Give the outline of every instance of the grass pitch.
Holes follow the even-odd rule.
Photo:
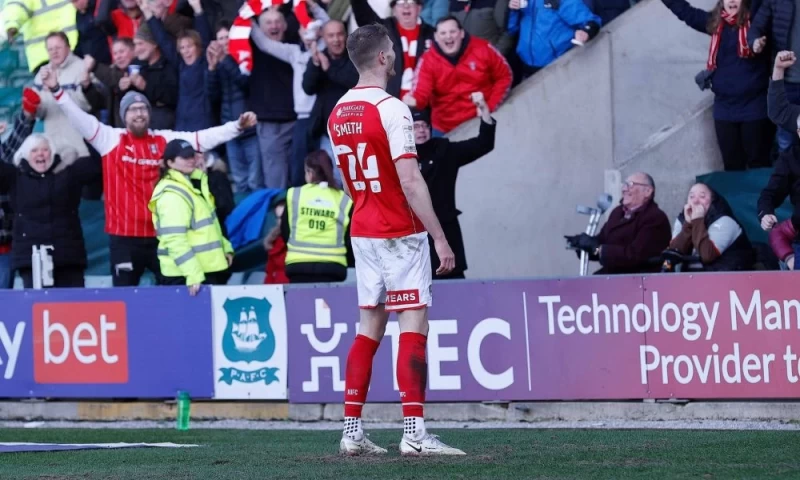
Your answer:
[[[446,479],[457,478],[514,479],[673,479],[800,478],[800,457],[798,453],[798,433],[786,431],[570,430],[501,429],[497,430],[468,429],[435,431],[445,442],[466,450],[469,456],[453,458],[402,458],[397,447],[401,430],[372,430],[369,437],[379,445],[389,448],[389,455],[381,457],[344,458],[337,455],[340,431],[232,430],[193,430],[186,432],[170,430],[0,429],[0,442],[93,443],[130,442],[168,442],[202,444],[200,448],[170,449],[165,448],[0,454],[0,479],[167,479],[329,479],[344,480],[368,478],[384,479]]]

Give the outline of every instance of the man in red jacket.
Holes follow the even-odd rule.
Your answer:
[[[464,122],[479,116],[471,95],[476,94],[483,96],[491,112],[495,111],[508,94],[512,80],[512,72],[504,57],[486,40],[468,35],[463,29],[459,21],[453,16],[445,16],[437,22],[435,36],[435,45],[422,56],[418,64],[411,92],[402,99],[412,108],[423,109],[431,107],[432,123],[434,136],[440,136],[447,133]]]
[[[95,117],[82,111],[60,87],[54,73],[46,65],[41,71],[43,84],[51,91],[60,107],[71,123],[102,157],[105,201],[106,231],[110,237],[109,253],[114,286],[137,286],[146,268],[154,273],[158,282],[161,278],[157,249],[156,230],[148,206],[154,187],[160,176],[161,159],[167,143],[175,139],[187,140],[196,151],[203,152],[234,139],[245,130],[256,125],[256,115],[251,112],[243,113],[237,121],[229,122],[221,126],[196,132],[177,132],[166,130],[150,130],[150,101],[140,92],[129,92],[120,101],[120,115],[126,126],[124,130],[101,124]]]

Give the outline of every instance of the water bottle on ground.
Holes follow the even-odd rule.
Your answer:
[[[176,430],[189,430],[190,416],[190,397],[187,391],[179,391],[177,398],[177,413]]]

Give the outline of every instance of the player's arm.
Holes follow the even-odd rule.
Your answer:
[[[415,156],[411,157],[406,156],[399,159],[395,164],[402,188],[409,205],[420,220],[434,241],[434,246],[440,259],[440,266],[436,274],[444,274],[452,271],[455,265],[455,258],[432,206],[430,195],[425,181],[420,172],[418,164]]]
[[[408,202],[414,212],[422,222],[425,228],[434,240],[446,240],[442,229],[433,209],[429,192],[426,184],[420,172],[416,157],[404,157],[397,160],[395,164],[403,191]]]
[[[379,103],[378,107],[384,129],[387,135],[391,157],[394,162],[403,192],[410,206],[434,241],[434,246],[441,261],[437,274],[444,274],[452,271],[455,265],[455,258],[433,209],[429,192],[426,184],[420,172],[417,160],[417,154],[413,131],[412,116],[409,107],[395,97]]]

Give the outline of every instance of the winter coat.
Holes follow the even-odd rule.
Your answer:
[[[773,172],[767,184],[763,189],[759,197],[757,205],[759,223],[765,215],[774,215],[777,208],[789,197],[791,204],[795,207],[791,220],[796,231],[800,231],[800,195],[800,145],[795,145],[788,150],[781,152],[775,164]]]
[[[711,90],[715,94],[713,115],[716,120],[731,122],[747,122],[767,119],[767,96],[770,74],[770,57],[765,51],[751,58],[741,58],[738,53],[739,43],[739,29],[723,23],[723,27],[716,61],[717,67],[713,74]],[[708,34],[707,26],[711,13],[694,7],[684,0],[662,0],[665,5],[682,21],[698,32]]]
[[[44,132],[53,142],[54,153],[61,154],[66,153],[68,149],[73,149],[81,157],[89,156],[89,151],[80,134],[70,123],[61,110],[50,91],[43,85],[40,72],[35,76],[33,87],[41,97],[41,102],[37,111],[37,116],[43,120]],[[70,53],[62,64],[56,69],[59,85],[76,103],[81,109],[87,112],[91,112],[91,106],[79,82],[85,67],[81,59],[74,54]]]
[[[91,157],[80,158],[70,165],[57,155],[50,169],[42,174],[34,171],[26,161],[22,160],[19,166],[5,163],[0,164],[0,192],[8,192],[14,216],[12,248],[12,269],[31,268],[32,246],[37,245],[51,245],[55,248],[50,252],[55,266],[85,267],[88,263],[79,214],[82,187],[101,176],[101,164]]]
[[[238,66],[231,56],[227,55],[217,66],[214,71],[205,71],[206,90],[212,103],[220,102],[220,118],[223,123],[234,120],[238,120],[239,116],[247,111],[247,99],[249,92],[249,77],[241,72]],[[255,126],[244,133],[239,137],[251,136],[256,133]]]
[[[192,132],[201,130],[215,126],[209,97],[206,92],[206,86],[205,77],[208,67],[205,50],[211,40],[211,30],[205,14],[194,16],[194,26],[200,37],[202,44],[198,53],[198,57],[192,65],[187,65],[179,54],[175,39],[169,35],[161,21],[154,17],[149,19],[147,23],[164,57],[170,65],[178,71],[178,95],[176,111],[175,130]]]
[[[494,149],[495,141],[496,123],[490,124],[481,121],[479,136],[470,139],[454,142],[445,137],[433,138],[423,144],[417,144],[418,159],[421,172],[430,193],[432,205],[456,259],[455,273],[462,273],[467,270],[466,256],[458,217],[461,213],[456,207],[456,182],[460,168],[469,164],[489,153]],[[433,273],[438,268],[440,261],[433,247],[430,251]]]
[[[170,130],[174,128],[178,93],[178,74],[177,69],[170,65],[163,56],[153,64],[142,65],[141,75],[145,79],[146,83],[143,93],[151,103],[151,115],[150,128],[156,130]],[[137,89],[132,87],[129,91]]]
[[[460,51],[453,57],[446,56],[437,44],[423,55],[419,62],[411,93],[417,102],[416,109],[431,107],[432,127],[442,132],[446,133],[476,116],[476,108],[470,97],[473,92],[482,92],[490,111],[494,112],[509,93],[512,80],[511,69],[503,56],[485,40],[465,34]]]
[[[630,214],[629,218],[625,218],[624,207],[620,205],[611,212],[598,237],[601,248],[601,254],[599,260],[602,267],[596,274],[628,274],[652,272],[658,271],[660,267],[658,263],[651,264],[649,260],[659,257],[668,246],[671,239],[671,226],[668,218],[655,202],[651,201]]]
[[[508,57],[512,52],[515,46],[514,38],[507,33],[508,1],[500,0],[450,0],[448,5],[451,14],[461,22],[465,31],[472,35],[489,41],[504,57]]]
[[[297,117],[294,106],[293,89],[293,71],[292,66],[276,58],[261,51],[251,42],[253,61],[253,69],[249,79],[249,87],[250,95],[248,100],[250,108],[257,116],[259,122],[271,122],[278,123],[294,121]]]
[[[317,95],[310,117],[310,134],[312,139],[317,138],[327,133],[327,125],[328,119],[340,98],[358,83],[359,75],[353,64],[350,60],[346,50],[341,57],[334,60],[326,50],[322,52],[329,60],[330,64],[328,71],[323,71],[321,67],[314,65],[313,61],[309,59],[303,78],[303,89],[307,95]]]
[[[693,254],[705,259],[705,255],[716,256],[713,260],[689,266],[690,270],[715,271],[735,271],[750,270],[755,262],[754,250],[744,229],[734,214],[732,209],[726,200],[717,193],[712,191],[713,200],[705,216],[701,219],[693,220],[687,225],[685,214],[681,211],[676,220],[676,228],[681,230],[670,243],[670,248],[675,248],[685,254]],[[738,236],[727,246],[718,243],[714,236],[718,235],[722,242],[727,242],[730,238],[729,233],[739,231]],[[711,244],[703,244],[706,239],[711,241]]]
[[[751,26],[748,32],[747,41],[751,48],[756,40],[764,36],[768,36],[770,43],[769,47],[775,52],[786,50],[791,50],[790,40],[790,35],[793,19],[795,12],[795,2],[792,0],[765,0],[756,11],[756,4],[754,3],[750,10],[756,13],[752,16]]]
[[[516,10],[509,10],[508,31],[511,35],[519,33],[517,52],[524,63],[529,66],[542,68],[548,65],[572,48],[571,41],[574,37],[576,30],[591,26],[595,32],[602,23],[600,17],[592,13],[582,0],[529,0],[528,4],[524,9]]]

